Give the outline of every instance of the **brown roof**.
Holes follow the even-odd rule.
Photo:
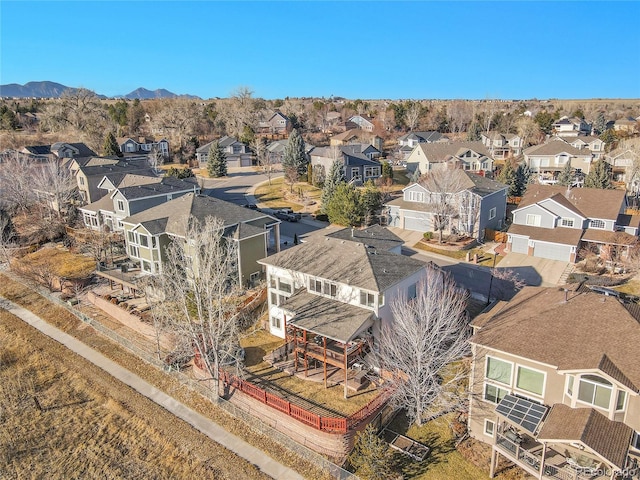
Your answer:
[[[581,150],[563,141],[550,141],[543,144],[530,147],[523,152],[528,156],[535,155],[550,156],[554,156],[561,153],[567,153],[575,157],[592,157],[590,150],[584,149]]]
[[[575,246],[577,246],[582,236],[583,230],[579,229],[560,227],[554,229],[515,224],[511,224],[507,233],[526,236],[533,240]]]
[[[490,156],[489,152],[484,144],[479,141],[472,141],[468,142],[447,142],[419,143],[415,148],[420,148],[429,162],[436,162],[449,161],[451,157],[453,157],[467,150],[472,150],[477,153],[488,157]]]
[[[624,232],[616,232],[593,229],[586,229],[582,239],[583,241],[587,241],[599,243],[618,245],[633,245],[638,241],[638,237]]]
[[[625,203],[625,190],[608,190],[592,188],[573,188],[569,190],[565,186],[543,185],[534,184],[528,186],[527,190],[520,203],[518,209],[534,204],[540,201],[553,196],[558,193],[562,195],[584,215],[589,218],[607,219],[616,220],[620,212],[621,208]]]
[[[526,287],[509,302],[497,304],[488,314],[484,315],[480,324],[473,323],[474,327],[480,327],[471,339],[472,343],[554,366],[561,370],[600,369],[624,385],[636,391],[640,391],[640,362],[627,352],[636,351],[640,341],[640,323],[618,299],[592,292],[569,291],[565,294],[562,288]]]
[[[538,436],[538,441],[579,441],[585,445],[619,469],[624,469],[633,430],[622,422],[611,421],[602,414],[591,408],[574,408],[561,404],[554,404],[542,427]]]

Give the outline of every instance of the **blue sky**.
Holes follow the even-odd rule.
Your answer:
[[[239,86],[249,86],[257,97],[269,99],[304,96],[341,96],[353,99],[402,98],[521,99],[542,98],[640,98],[640,2],[552,1],[524,2],[518,1],[464,2],[442,1],[274,2],[161,1],[43,2],[1,0],[0,5],[0,84],[48,80],[75,87],[81,86],[109,96],[127,93],[139,87],[164,88],[179,94],[190,93],[205,98],[226,97]]]

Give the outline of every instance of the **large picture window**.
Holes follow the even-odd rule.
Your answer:
[[[541,222],[541,216],[539,215],[531,214],[527,214],[526,219],[526,225],[533,226],[540,226]]]
[[[541,396],[543,395],[545,377],[544,373],[521,366],[518,366],[516,383],[516,387],[521,390]]]
[[[511,377],[512,369],[513,365],[509,362],[505,361],[492,357],[487,356],[486,367],[486,378],[508,385],[512,384],[511,383]]]
[[[578,400],[582,402],[586,403],[606,409],[609,409],[612,391],[612,384],[603,378],[593,375],[585,375],[580,378],[578,393]]]
[[[485,384],[484,399],[487,401],[498,404],[509,392],[507,390],[494,385],[489,384]]]

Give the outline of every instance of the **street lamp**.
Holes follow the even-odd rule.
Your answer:
[[[492,285],[494,277],[493,272],[495,268],[497,253],[496,255],[495,250],[494,248],[493,255],[493,265],[491,270],[490,271],[490,280],[486,306],[487,304],[487,307],[490,303]]]

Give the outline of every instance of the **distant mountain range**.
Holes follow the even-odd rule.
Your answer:
[[[38,82],[29,82],[23,85],[17,84],[12,84],[0,85],[0,97],[6,97],[23,98],[27,97],[46,98],[58,98],[65,90],[78,90],[76,88],[49,81],[42,81]],[[125,95],[117,95],[112,97],[108,97],[104,95],[97,94],[99,98],[103,99],[112,98],[138,99],[183,98],[187,98],[198,99],[199,97],[191,95],[179,95],[164,89],[159,89],[152,91],[141,87]]]

